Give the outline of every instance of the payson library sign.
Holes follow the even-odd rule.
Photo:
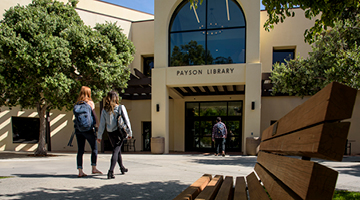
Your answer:
[[[310,97],[300,98],[292,96],[265,96],[262,92],[263,75],[271,72],[273,63],[298,56],[306,58],[311,47],[304,42],[303,32],[313,26],[315,21],[306,19],[301,9],[294,9],[295,17],[275,26],[274,30],[267,32],[262,28],[267,16],[266,11],[260,11],[260,1],[250,0],[205,0],[196,10],[190,9],[189,0],[155,0],[155,14],[153,15],[111,4],[98,0],[79,0],[76,10],[85,24],[93,27],[96,23],[115,22],[120,25],[123,31],[134,44],[136,51],[133,62],[130,66],[135,81],[141,84],[137,87],[129,88],[122,96],[121,104],[126,106],[136,140],[135,149],[139,151],[151,151],[151,137],[163,137],[163,152],[214,152],[214,144],[211,139],[211,131],[217,117],[220,116],[227,127],[229,134],[226,140],[226,152],[241,152],[246,154],[247,137],[260,137],[264,129]],[[38,134],[38,118],[36,109],[26,109],[1,107],[0,116],[0,151],[33,151],[37,148]],[[48,146],[53,151],[76,151],[77,147],[68,147],[67,142],[73,130],[73,115],[71,111],[51,110],[48,125]],[[351,145],[351,153],[360,154],[360,123],[356,123],[360,118],[360,98],[357,97],[348,138]],[[27,6],[32,0],[5,0],[0,5],[0,14],[18,4]],[[100,151],[112,150],[105,136],[99,147]],[[95,110],[100,117],[102,105],[97,102]]]
[[[204,75],[215,74],[232,74],[234,72],[234,68],[224,68],[222,69],[219,68],[215,69],[207,69],[205,74]],[[178,70],[176,73],[177,76],[198,75],[203,75],[203,74],[203,70],[199,69],[195,70]]]

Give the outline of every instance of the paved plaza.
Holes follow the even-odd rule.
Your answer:
[[[89,176],[82,178],[77,178],[76,161],[76,153],[49,153],[53,156],[45,157],[31,157],[28,153],[0,152],[0,176],[11,176],[12,178],[0,179],[0,199],[122,199],[126,200],[135,199],[159,199],[169,200],[173,198],[189,185],[206,173],[215,175],[216,174],[232,176],[246,176],[251,173],[256,162],[256,156],[227,155],[226,157],[216,157],[211,154],[166,154],[162,155],[146,154],[123,154],[124,165],[130,170],[125,175],[121,175],[118,166],[115,169],[115,179],[108,180],[106,175],[109,165],[111,154],[99,154],[98,159],[98,169],[105,173],[102,175],[91,175],[90,156],[88,153],[84,155],[84,170]],[[344,157],[343,162],[325,162],[318,160],[317,161],[338,171],[339,175],[336,188],[354,191],[360,191],[360,156],[354,156],[352,157]]]

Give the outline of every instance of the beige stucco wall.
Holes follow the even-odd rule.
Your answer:
[[[133,101],[125,100],[121,102],[127,108],[132,125],[134,136],[137,140],[136,147],[138,151],[142,149],[142,122],[152,121],[152,136],[165,136],[165,151],[185,151],[185,102],[196,101],[217,101],[244,100],[243,135],[243,150],[245,146],[245,138],[249,136],[260,136],[261,132],[270,125],[270,121],[279,119],[291,110],[305,101],[308,97],[303,99],[296,97],[260,97],[261,72],[271,72],[273,48],[283,48],[294,47],[296,55],[306,57],[311,48],[304,40],[303,32],[314,24],[314,20],[308,20],[304,18],[304,12],[300,9],[295,9],[296,17],[286,19],[284,23],[277,24],[271,32],[264,31],[263,25],[267,17],[266,11],[259,11],[260,2],[248,0],[238,1],[244,12],[246,20],[247,39],[246,44],[246,64],[176,67],[168,67],[168,33],[170,21],[172,14],[181,0],[155,0],[155,16],[95,0],[80,0],[77,11],[87,25],[93,26],[97,23],[103,23],[107,21],[116,22],[124,29],[124,33],[132,40],[136,48],[136,53],[131,68],[136,68],[142,71],[142,56],[150,56],[155,55],[155,67],[152,78],[153,100],[141,100]],[[52,151],[77,151],[76,139],[73,143],[74,147],[66,146],[73,129],[72,112],[53,110],[51,118]],[[36,148],[36,144],[12,144],[11,116],[36,117],[36,110],[30,110],[21,111],[18,106],[11,110],[2,106],[0,114],[0,150],[31,151]],[[214,85],[246,85],[246,95],[210,96],[201,96],[183,97],[171,88],[173,87],[192,86],[211,86]],[[352,141],[352,154],[360,154],[360,135],[357,130],[360,130],[360,125],[357,121],[360,117],[360,93],[358,93],[348,139]],[[4,10],[17,4],[24,5],[29,4],[32,0],[2,0],[0,6],[0,14],[3,15]],[[202,68],[203,74],[195,76],[178,76],[178,70],[197,70]],[[206,74],[208,69],[218,69],[234,68],[233,74]],[[255,110],[250,110],[252,101],[255,101]],[[160,104],[160,111],[156,113],[156,104]],[[99,104],[96,104],[96,111],[99,117]],[[87,144],[86,149],[91,150]]]
[[[137,21],[153,19],[155,17],[151,14],[150,14],[135,10],[120,6],[112,4],[97,0],[79,0],[77,7],[90,11],[97,13],[104,14],[115,17],[130,21]],[[67,0],[66,0],[62,0],[60,1],[67,2]]]
[[[127,21],[136,21],[149,20],[154,19],[154,15],[131,9],[125,7],[119,6],[101,1],[97,0],[79,0],[79,3],[77,5],[78,8],[91,12],[96,15],[105,15],[110,17],[114,17]],[[1,0],[1,7],[0,12],[1,16],[3,15],[4,11],[4,9],[7,9],[18,4],[22,5],[26,5],[32,2],[32,0]],[[67,4],[68,0],[67,0],[58,0]]]
[[[50,126],[51,148],[52,151],[77,151],[77,145],[76,138],[74,138],[73,143],[73,147],[67,146],[70,137],[74,129],[73,120],[73,115],[72,111],[58,110],[50,110]],[[10,110],[9,108],[2,106],[0,114],[0,150],[13,151],[33,151],[37,148],[37,144],[25,144],[13,143],[13,135],[11,119],[12,116],[17,117],[39,117],[37,113],[36,109],[27,109],[22,111],[19,106],[15,107]],[[95,110],[98,117],[100,113],[99,104],[97,104]],[[91,150],[89,145],[86,144],[85,150],[87,151]]]
[[[93,27],[98,23],[102,24],[106,22],[116,23],[117,25],[121,27],[123,33],[128,37],[129,37],[131,28],[131,21],[123,20],[121,20],[118,18],[102,15],[97,15],[93,13],[86,11],[77,9],[77,11],[79,15],[85,24],[90,26]]]
[[[139,71],[143,71],[143,57],[153,57],[154,55],[154,22],[155,21],[151,20],[149,21],[145,21],[132,23],[131,34],[131,39],[136,49],[133,62],[132,61],[131,68],[135,68],[139,70]]]
[[[77,12],[87,26],[95,26],[96,23],[115,22],[120,25],[126,35],[131,39],[131,29],[132,21],[150,20],[153,20],[153,15],[130,9],[95,0],[80,0],[77,6]],[[51,127],[52,151],[77,151],[76,139],[74,138],[73,147],[67,147],[68,140],[73,130],[72,112],[53,110],[50,118],[52,119]],[[11,110],[3,106],[0,113],[0,150],[15,150],[28,151],[35,149],[38,145],[24,144],[21,145],[12,143],[12,139],[11,116],[17,116],[20,108],[16,107]],[[141,121],[151,121],[150,116],[150,110],[149,102],[139,101],[131,103],[130,109],[132,104],[139,108],[143,108],[140,114],[133,111],[128,115],[134,119],[134,137],[139,138],[136,144],[136,149],[141,149]],[[0,12],[1,16],[11,7],[18,4],[23,5],[31,4],[31,0],[19,0],[15,1],[11,0],[2,0],[0,7]],[[153,48],[148,46],[154,44],[152,43],[145,45],[143,41],[135,40],[138,41],[136,49],[149,49],[150,54],[153,54]],[[145,28],[140,25],[146,25],[152,34],[153,27],[150,21],[150,25],[146,23],[135,23],[137,28],[136,32],[140,32],[139,28]],[[21,116],[27,117],[37,111],[35,110],[26,110]],[[96,113],[100,116],[99,104],[97,104]],[[151,34],[147,34],[149,41],[153,41],[153,35],[151,39]],[[90,150],[88,143],[85,149]],[[146,116],[146,110],[149,110],[149,112]],[[143,39],[141,36],[136,39]],[[64,2],[68,0],[60,0]],[[99,145],[99,149],[101,149],[101,145]]]
[[[151,101],[149,100],[139,100],[133,101],[127,100],[123,100],[119,103],[123,104],[126,108],[129,116],[133,133],[133,137],[136,139],[135,146],[137,151],[138,151],[142,150],[143,144],[142,145],[143,140],[142,136],[143,130],[142,122],[150,122],[151,120],[151,111],[150,107]]]
[[[3,16],[4,12],[5,14],[5,10],[7,10],[11,7],[18,5],[16,4],[22,5],[26,5],[32,2],[30,1],[32,0],[16,0],[18,1],[10,0],[1,0],[0,9],[0,17],[2,20]]]
[[[131,24],[132,22],[146,20],[154,20],[154,15],[146,13],[119,6],[96,0],[79,0],[79,2],[76,9],[79,15],[86,25],[93,27],[98,23],[113,22],[117,22],[117,25],[120,25],[124,32],[128,37],[130,36]],[[5,11],[11,7],[17,5],[17,4],[24,5],[31,3],[31,0],[1,0],[0,10],[1,18]],[[68,0],[59,0],[67,4]]]
[[[154,27],[155,33],[155,44],[154,49],[156,56],[155,67],[158,68],[168,67],[168,32],[171,18],[173,13],[182,0],[155,0],[155,5],[154,9],[155,15],[155,23]],[[246,35],[247,39],[246,46],[246,59],[247,63],[259,63],[260,59],[259,49],[260,49],[260,9],[260,1],[242,0],[243,1],[238,1],[243,10],[245,16],[246,22]]]
[[[260,2],[248,0],[238,1],[243,10],[246,20],[246,64],[240,64],[218,65],[194,66],[168,67],[168,32],[171,18],[176,8],[183,0],[155,0],[155,15],[154,28],[155,34],[154,45],[155,62],[152,80],[152,131],[154,135],[165,137],[165,153],[169,153],[170,147],[180,151],[184,147],[172,145],[172,137],[184,142],[184,127],[180,133],[180,129],[172,130],[167,121],[174,114],[169,112],[173,108],[168,108],[174,104],[169,104],[169,93],[171,93],[171,87],[195,86],[230,85],[246,85],[244,108],[245,118],[243,137],[250,136],[252,132],[254,136],[260,136],[260,130],[261,80],[260,47]],[[208,73],[215,69],[219,69],[226,73],[218,74],[214,74]],[[258,106],[256,110],[251,110],[251,104],[252,100],[256,102]],[[179,115],[175,113],[176,117],[184,118],[184,112],[179,111]],[[175,100],[174,105],[184,104],[183,100]],[[159,104],[161,108],[159,112],[154,112],[157,104]],[[206,97],[206,101],[215,101],[210,97]],[[184,120],[179,126],[185,127]],[[245,150],[245,143],[243,143],[243,153]],[[188,71],[197,72],[191,75]],[[186,145],[182,142],[182,146]]]
[[[297,106],[300,105],[308,99],[309,99],[309,97],[299,98],[301,97],[287,96],[278,96],[274,97],[262,97],[261,120],[261,132],[263,132],[266,128],[270,126],[271,119],[272,120],[278,120]]]
[[[262,72],[271,72],[272,68],[272,62],[273,48],[282,49],[295,49],[295,57],[298,56],[306,58],[308,56],[308,52],[312,50],[310,45],[304,42],[304,34],[305,30],[310,28],[314,25],[315,19],[309,20],[304,17],[304,11],[300,9],[292,9],[295,13],[295,17],[290,17],[285,19],[284,23],[280,23],[275,25],[274,29],[269,32],[265,31],[263,26],[268,17],[266,11],[260,11],[260,27],[261,25],[260,34],[260,61],[262,64]]]

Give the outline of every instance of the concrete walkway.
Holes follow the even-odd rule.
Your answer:
[[[103,171],[104,175],[91,175],[90,154],[84,154],[84,170],[89,176],[82,178],[77,178],[76,161],[76,154],[72,153],[50,153],[54,156],[40,158],[38,157],[31,157],[24,153],[4,152],[0,152],[0,176],[12,176],[13,178],[0,179],[0,199],[122,199],[126,200],[131,199],[161,199],[168,200],[173,198],[189,185],[205,173],[214,175],[216,174],[234,176],[245,176],[252,172],[256,161],[256,156],[246,156],[234,155],[223,157],[216,157],[212,155],[200,154],[167,154],[163,155],[141,154],[123,154],[124,164],[130,171],[122,176],[117,165],[116,169],[115,179],[108,180],[106,174],[109,167],[110,154],[99,154],[98,159],[98,169]],[[340,172],[336,188],[354,191],[360,191],[360,157],[345,157],[343,162],[323,162],[321,163]]]

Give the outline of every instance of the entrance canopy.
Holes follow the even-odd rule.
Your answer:
[[[200,86],[180,87],[175,87],[173,88],[183,96],[195,96],[214,95],[234,95],[245,94],[245,85],[231,85],[227,86]]]

